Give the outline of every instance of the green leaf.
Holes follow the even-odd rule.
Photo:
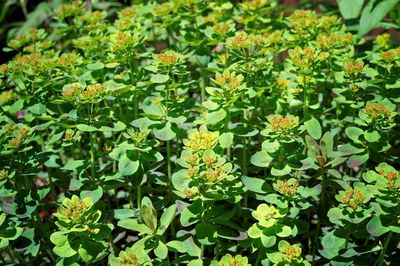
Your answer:
[[[201,244],[207,245],[211,245],[215,244],[218,238],[218,236],[217,232],[215,228],[212,224],[200,223],[201,224],[197,224],[195,228],[196,232],[196,236],[198,240]]]
[[[51,242],[57,246],[61,246],[65,245],[68,241],[68,237],[66,236],[64,232],[58,231],[51,234],[50,237]]]
[[[383,226],[381,221],[380,216],[375,216],[369,221],[366,227],[368,233],[376,237],[378,237],[390,231],[390,228]]]
[[[24,105],[24,101],[25,100],[21,99],[12,104],[8,110],[9,113],[13,115],[14,115],[19,111],[23,109]]]
[[[171,125],[171,123],[169,122],[168,121],[164,127],[160,129],[155,128],[154,127],[153,132],[157,139],[164,141],[168,141],[173,139],[174,137],[175,139],[176,133],[172,130]]]
[[[152,83],[153,83],[159,84],[167,82],[169,80],[169,76],[168,75],[160,74],[153,74],[152,76],[151,74],[151,79],[150,79]]]
[[[160,225],[157,231],[158,236],[159,235],[163,235],[166,230],[170,224],[173,220],[175,216],[176,212],[176,205],[172,205],[164,211],[160,218]]]
[[[250,162],[254,165],[260,167],[268,167],[272,161],[274,159],[265,151],[260,151],[256,153],[250,158]]]
[[[68,257],[75,256],[73,255],[77,254],[77,251],[72,248],[68,242],[67,241],[64,245],[60,246],[55,246],[53,249],[54,253],[63,258]]]
[[[202,203],[201,200],[197,200],[183,210],[181,214],[180,219],[181,224],[185,227],[193,224],[199,221],[200,216],[203,211]]]
[[[123,155],[119,160],[118,164],[118,168],[119,172],[122,176],[127,176],[132,175],[138,170],[139,166],[139,161],[133,161],[129,159],[126,155]]]
[[[133,217],[137,216],[136,215],[136,211],[131,209],[114,209],[113,212],[114,213],[113,216],[115,219],[122,220]]]
[[[151,234],[154,232],[144,224],[140,224],[137,219],[127,219],[118,222],[118,226],[123,228],[138,232],[142,234]]]
[[[364,3],[364,0],[339,0],[337,1],[339,8],[340,12],[342,15],[344,19],[354,19],[358,17],[360,15],[362,7]]]
[[[229,132],[225,133],[223,133],[219,136],[218,140],[221,146],[221,147],[225,149],[230,147],[232,145],[233,141],[233,137],[234,137],[233,133]]]
[[[291,171],[291,167],[288,165],[286,165],[281,169],[274,167],[272,167],[271,171],[271,175],[276,176],[283,176],[289,174]]]
[[[101,186],[100,186],[95,189],[96,190],[89,191],[91,190],[87,190],[81,191],[80,196],[80,198],[84,198],[89,197],[91,198],[93,203],[95,203],[100,200],[103,194],[103,190]]]
[[[105,67],[104,63],[100,62],[97,62],[93,63],[87,64],[87,69],[90,70],[94,71],[95,70],[100,70],[104,68]]]
[[[210,125],[212,125],[216,124],[221,121],[226,117],[226,113],[223,109],[219,109],[219,110],[212,112],[207,112],[205,116],[206,123]]]
[[[92,132],[97,131],[97,128],[95,127],[84,124],[78,124],[77,127],[78,130],[85,132]]]
[[[320,139],[322,134],[322,129],[320,124],[318,120],[313,117],[311,119],[305,122],[304,123],[305,128],[310,136],[314,138],[315,139]]]
[[[262,179],[245,176],[242,176],[241,179],[246,188],[250,191],[261,194],[265,194],[271,191],[271,189],[268,185],[266,181]]]
[[[326,132],[320,141],[320,145],[321,151],[323,157],[327,158],[331,157],[331,156],[333,152],[333,146],[334,142],[333,141],[333,137],[331,132]]]
[[[375,28],[384,18],[391,9],[397,4],[399,0],[385,0],[381,1],[375,0],[370,0],[364,9],[361,15],[359,26],[358,36],[362,36],[367,33],[371,30]]]
[[[71,171],[76,170],[84,165],[85,165],[85,161],[83,160],[71,160],[69,161],[64,165],[65,166],[59,169],[65,170],[69,170]]]
[[[154,233],[157,227],[157,213],[151,201],[148,197],[143,197],[142,201],[141,202],[141,215],[144,222],[147,226]]]
[[[181,253],[185,253],[187,252],[187,248],[185,244],[180,241],[174,240],[167,243],[166,244],[166,245],[169,249],[173,251],[177,251]]]
[[[161,259],[165,259],[167,257],[168,253],[168,249],[166,245],[160,241],[159,240],[158,245],[154,250],[154,253],[157,257]]]
[[[360,141],[359,138],[364,132],[363,130],[357,127],[347,127],[345,130],[346,135],[352,140],[357,143],[361,142]]]
[[[380,135],[378,131],[374,130],[373,131],[369,130],[364,132],[364,138],[369,142],[376,142],[380,139]]]

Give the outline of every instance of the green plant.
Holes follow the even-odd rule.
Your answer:
[[[319,3],[320,11],[286,6],[275,0],[239,1],[175,0],[171,1],[131,1],[133,5],[110,1],[68,1],[40,4],[28,17],[26,23],[10,32],[4,52],[9,53],[11,59],[0,66],[0,264],[81,265],[277,265],[396,265],[400,239],[399,118],[399,95],[400,51],[397,41],[387,32],[374,36],[365,34],[378,25],[395,26],[396,20],[389,17],[380,23],[387,12],[395,12],[396,1],[355,1],[351,7],[346,1],[338,1],[340,10]],[[303,1],[302,6],[315,7],[314,1]],[[341,11],[346,21],[336,15]],[[39,23],[38,27],[27,27]]]

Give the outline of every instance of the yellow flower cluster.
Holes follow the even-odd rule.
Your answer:
[[[81,93],[82,98],[88,100],[90,100],[99,96],[105,92],[106,91],[106,87],[102,84],[96,83],[95,84],[91,84],[86,87]]]
[[[343,67],[346,72],[350,74],[354,74],[359,73],[363,70],[364,64],[362,61],[349,61],[351,62],[346,62]]]
[[[63,4],[60,5],[57,9],[55,15],[60,19],[64,19],[68,17],[74,17],[83,14],[85,10],[84,5],[82,2],[83,1],[72,1],[71,3]]]
[[[219,134],[218,132],[210,132],[205,129],[201,129],[199,130],[194,132],[190,134],[189,133],[188,139],[187,139],[183,141],[185,146],[191,150],[195,152],[206,151],[204,150],[212,149],[216,143],[218,138]]]
[[[180,58],[180,54],[174,51],[169,50],[169,51],[164,52],[156,55],[156,59],[159,63],[163,65],[168,66],[174,65],[178,63]]]
[[[1,170],[0,173],[0,181],[6,179],[8,176],[8,171],[5,170]]]
[[[271,1],[268,0],[244,0],[242,4],[242,5],[244,9],[253,11],[258,9],[266,5]]]
[[[10,147],[15,149],[19,148],[27,137],[29,132],[29,130],[28,128],[24,126],[20,126],[13,124],[8,124],[4,126],[4,131],[8,133],[11,138],[9,141],[9,143]]]
[[[284,247],[281,252],[284,256],[283,257],[284,261],[288,262],[289,263],[301,259],[301,255],[302,249],[297,245],[291,245]]]
[[[236,73],[235,72],[231,72],[225,69],[223,73],[217,73],[214,81],[215,81],[216,84],[222,87],[227,87],[230,91],[234,91],[241,85],[244,78],[243,75],[236,75]]]
[[[13,95],[13,91],[9,90],[5,91],[2,91],[0,94],[0,106],[7,103],[8,102],[12,99],[14,94]]]
[[[291,50],[289,50],[289,56],[292,61],[294,65],[302,69],[307,69],[309,68],[317,61],[318,57],[318,53],[314,48],[309,46],[304,48],[297,47]]]
[[[297,117],[290,115],[285,116],[279,115],[269,115],[267,119],[273,131],[286,131],[291,129],[297,126],[298,124],[298,117]]]
[[[387,179],[387,181],[386,185],[388,189],[395,189],[399,188],[400,185],[396,185],[397,182],[399,177],[399,172],[391,169],[393,168],[392,167],[388,168],[392,170],[392,171],[385,171],[383,167],[379,168],[378,166],[377,171],[379,174]]]
[[[79,95],[81,91],[81,87],[79,83],[74,83],[70,84],[63,89],[62,94],[63,97],[68,100],[72,100],[79,96]]]
[[[399,51],[396,49],[391,49],[393,50],[389,50],[379,53],[379,56],[384,62],[389,63],[395,61],[399,58]]]
[[[117,55],[124,56],[131,56],[135,51],[133,48],[137,46],[139,43],[139,39],[136,35],[132,35],[130,32],[126,31],[121,31],[119,32],[111,35],[110,38],[111,45],[110,48],[111,52]]]
[[[251,42],[249,38],[247,33],[243,31],[241,31],[234,34],[236,35],[232,37],[227,39],[227,46],[233,49],[237,49],[238,50],[242,49],[246,49],[250,47],[252,43]]]
[[[374,119],[382,117],[389,116],[391,112],[390,111],[387,107],[383,105],[378,103],[373,103],[369,102],[366,104],[365,111],[372,119]]]
[[[297,10],[292,13],[289,18],[291,22],[291,27],[292,27],[294,31],[301,31],[308,30],[314,27],[318,24],[318,17],[316,13],[316,12],[309,10]]]
[[[350,189],[350,190],[345,191],[344,197],[342,198],[342,202],[349,205],[353,210],[355,210],[359,207],[362,206],[364,200],[364,196],[362,192],[355,190]]]
[[[273,226],[278,223],[279,219],[285,216],[280,210],[271,205],[268,205],[263,203],[258,206],[256,210],[252,212],[252,216],[256,219],[258,220],[260,225],[267,228]]]
[[[154,6],[153,11],[154,15],[158,17],[162,17],[167,15],[171,12],[172,12],[174,7],[173,3],[169,2],[164,2],[164,3]]]
[[[214,32],[221,36],[225,36],[230,30],[229,24],[225,23],[221,23],[219,24],[215,24],[213,27]]]
[[[119,262],[121,266],[139,266],[141,265],[138,260],[138,259],[135,254],[129,253],[129,255],[128,253],[120,255]]]
[[[296,181],[289,183],[288,180],[278,180],[277,182],[277,186],[279,190],[282,194],[286,196],[291,197],[295,196],[297,193],[297,189],[299,185],[298,181]]]
[[[63,53],[58,59],[58,66],[65,68],[70,68],[74,66],[77,62],[78,60],[78,56],[74,53]]]
[[[391,35],[387,33],[383,33],[383,34],[378,35],[374,41],[379,47],[386,49],[390,47],[391,43]]]
[[[319,48],[325,51],[329,51],[334,48],[339,48],[349,44],[353,41],[354,37],[351,33],[346,33],[348,34],[319,34],[317,37],[316,42]]]

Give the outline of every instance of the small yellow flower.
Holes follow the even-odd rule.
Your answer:
[[[283,248],[282,247],[281,253],[285,256],[283,257],[284,261],[291,263],[289,262],[295,261],[301,259],[301,255],[302,249],[297,245],[290,245]]]
[[[280,210],[271,205],[271,206],[268,205],[263,203],[258,206],[256,210],[252,212],[252,216],[259,221],[259,224],[264,227],[270,227],[278,223],[279,219],[285,216]]]
[[[359,73],[363,70],[364,64],[362,61],[350,61],[344,64],[344,69],[347,73],[354,74]]]
[[[247,33],[243,31],[239,31],[241,32],[237,32],[234,37],[228,38],[226,44],[227,42],[227,46],[233,49],[238,49],[238,50],[242,49],[246,49],[250,47],[251,46],[251,42],[249,38]]]
[[[385,62],[392,62],[398,59],[398,53],[395,52],[395,50],[390,50],[382,52],[379,55],[381,59]]]
[[[63,90],[62,95],[62,96],[68,100],[72,100],[79,96],[79,95],[81,92],[81,87],[79,83],[71,83],[73,84],[66,85]]]
[[[289,180],[282,180],[284,181],[278,180],[276,184],[276,185],[278,189],[282,194],[286,196],[291,197],[295,196],[297,193],[297,189],[299,185],[298,181],[290,182],[287,181]]]
[[[242,75],[236,75],[236,73],[235,72],[231,72],[225,69],[223,73],[217,73],[214,81],[216,84],[222,87],[227,87],[230,91],[234,91],[239,87],[242,85],[242,80],[243,82],[244,76]]]
[[[188,139],[184,140],[184,143],[187,148],[195,152],[198,152],[208,150],[213,148],[217,142],[217,141],[219,134],[218,132],[210,132],[205,129],[201,129],[199,130],[189,134]]]
[[[8,171],[7,171],[3,169],[3,170],[0,171],[0,181],[6,179],[8,176]]]
[[[386,49],[390,47],[391,43],[391,35],[387,33],[383,33],[383,34],[378,35],[375,40],[375,44],[376,44],[382,48]]]
[[[389,109],[385,106],[381,104],[368,102],[365,108],[366,113],[373,119],[375,119],[381,117],[389,116],[391,113]]]
[[[158,17],[162,17],[167,15],[171,12],[173,11],[174,5],[170,2],[164,2],[166,3],[159,4],[155,6],[154,5],[153,11],[154,15]]]
[[[290,115],[283,116],[281,115],[271,115],[267,118],[272,130],[275,131],[286,131],[291,129],[297,126],[298,124],[298,117],[297,117]]]
[[[96,84],[91,84],[86,87],[81,93],[82,98],[86,100],[90,100],[97,97],[101,95],[106,91],[106,87],[102,84],[94,83]]]
[[[174,51],[169,50],[169,51],[164,52],[156,55],[155,57],[157,61],[161,64],[165,66],[170,66],[179,63],[181,55],[178,53]]]

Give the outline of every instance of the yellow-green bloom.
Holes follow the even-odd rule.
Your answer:
[[[202,129],[189,133],[188,139],[183,140],[184,145],[189,149],[195,152],[198,152],[208,150],[213,148],[216,144],[218,139],[219,133],[217,132],[210,132],[205,129]]]
[[[231,254],[226,254],[226,255],[222,257],[219,261],[213,260],[210,265],[213,266],[249,266],[252,264],[249,264],[248,259],[248,258],[241,255],[232,256]]]
[[[272,206],[270,206],[266,204],[260,204],[255,211],[252,212],[252,216],[259,221],[259,224],[264,227],[270,227],[278,223],[279,219],[285,216],[285,214],[280,210],[271,205]]]

